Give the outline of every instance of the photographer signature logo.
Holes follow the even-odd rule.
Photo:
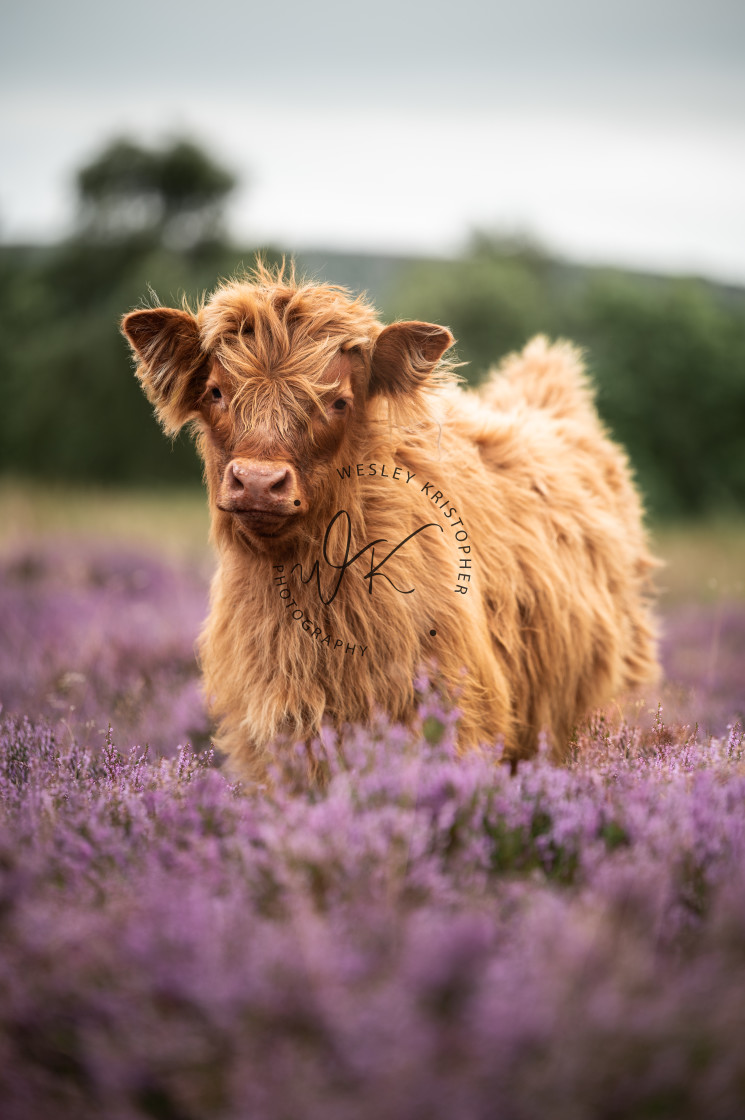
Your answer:
[[[288,580],[299,580],[302,585],[314,587],[321,611],[333,603],[350,569],[357,565],[356,570],[368,584],[368,594],[373,595],[375,580],[382,577],[400,595],[412,595],[417,588],[398,585],[385,570],[386,565],[415,537],[429,530],[445,533],[447,527],[436,521],[425,522],[381,554],[381,546],[391,546],[388,538],[375,538],[352,553],[353,524],[347,509],[339,509],[326,526],[320,555],[306,572],[298,561],[286,572],[284,563],[273,566],[275,584],[287,619],[297,623],[320,645],[352,655],[366,656],[368,647],[359,643],[351,644],[323,629],[294,598]],[[452,520],[457,512],[446,497],[428,481],[418,488],[436,507],[454,533],[458,569],[455,592],[461,595],[467,594],[471,575],[471,546],[462,519]],[[404,480],[399,467],[390,476],[382,466],[380,477],[399,479],[407,486],[416,478],[411,471]],[[375,475],[377,464],[357,464],[356,473]],[[350,477],[350,468],[344,468],[344,477]],[[430,636],[436,636],[436,629],[429,629]]]
[[[350,557],[352,530],[351,520],[346,510],[339,510],[327,525],[322,548],[322,561],[331,569],[338,571],[338,576],[327,598],[323,593],[319,561],[315,561],[306,578],[300,563],[293,566],[291,573],[299,568],[302,584],[309,584],[315,575],[318,597],[327,606],[334,600],[348,569],[369,551],[369,569],[362,578],[368,581],[368,591],[372,596],[374,579],[382,575],[395,590],[401,594],[410,594],[414,592],[414,587],[405,590],[397,586],[382,569],[387,562],[412,538],[428,529],[435,529],[444,533],[444,528],[435,522],[424,524],[416,529],[391,549],[382,559],[375,563],[375,546],[389,543],[386,538],[379,538],[368,543]],[[328,555],[329,539],[334,526],[343,518],[346,529],[344,556],[341,563],[335,563]]]

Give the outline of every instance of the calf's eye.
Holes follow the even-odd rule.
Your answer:
[[[211,389],[211,399],[214,401],[218,401],[222,399],[222,395],[221,391],[218,387],[214,386]]]
[[[333,404],[333,409],[340,412],[345,410],[347,407],[347,401],[342,398],[336,400]]]

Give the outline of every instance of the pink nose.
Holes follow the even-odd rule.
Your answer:
[[[291,513],[301,505],[298,480],[295,469],[289,464],[275,461],[240,459],[235,459],[228,464],[223,478],[222,497],[225,504],[237,510],[259,510]]]

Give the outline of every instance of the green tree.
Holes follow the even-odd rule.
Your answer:
[[[468,382],[477,383],[498,358],[523,345],[527,338],[542,330],[552,330],[554,310],[546,303],[538,257],[520,252],[501,253],[491,241],[480,239],[475,242],[471,253],[459,260],[426,262],[414,265],[405,271],[389,301],[389,308],[395,316],[410,318],[415,317],[447,325],[456,336],[458,357],[465,363],[459,372]]]
[[[177,139],[157,149],[143,147],[125,137],[112,141],[90,164],[78,171],[77,182],[83,234],[94,241],[143,240],[147,242],[163,241],[173,247],[187,248],[220,238],[225,202],[237,184],[233,174],[217,164],[199,147],[188,139]]]
[[[405,269],[386,309],[390,315],[436,321],[452,328],[460,357],[470,363],[460,372],[475,383],[506,353],[524,345],[535,332],[571,339],[583,347],[598,393],[599,411],[615,437],[627,447],[650,509],[655,515],[684,516],[745,508],[745,302],[741,293],[693,279],[641,276],[616,270],[586,269],[553,260],[527,246],[508,246],[483,237],[475,240],[470,253],[456,261],[422,262]]]
[[[156,151],[119,139],[79,173],[77,180],[83,220],[76,235],[56,246],[27,248],[0,247],[0,334],[6,407],[0,411],[0,470],[52,480],[73,480],[101,483],[194,483],[201,472],[189,440],[182,436],[172,444],[165,440],[133,375],[130,353],[117,327],[123,313],[138,305],[150,288],[166,303],[178,304],[184,294],[195,301],[222,275],[229,275],[241,266],[243,254],[215,236],[232,178],[190,142],[176,141]]]
[[[565,331],[585,344],[599,391],[599,406],[617,438],[627,446],[654,511],[679,515],[745,507],[745,306],[741,296],[729,300],[705,283],[691,279],[649,280],[614,272],[601,272],[590,276],[580,300],[570,309]]]

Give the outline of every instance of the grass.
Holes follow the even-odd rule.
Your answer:
[[[666,564],[656,578],[663,602],[672,603],[687,601],[713,602],[745,598],[745,515],[730,519],[716,518],[696,523],[669,524],[653,529],[654,549]]]
[[[200,559],[208,552],[209,521],[205,496],[200,488],[183,489],[124,490],[78,486],[49,486],[6,479],[0,482],[0,545],[7,545],[18,539],[63,535],[104,538],[116,543],[120,541],[154,548],[167,557],[179,556]]]

